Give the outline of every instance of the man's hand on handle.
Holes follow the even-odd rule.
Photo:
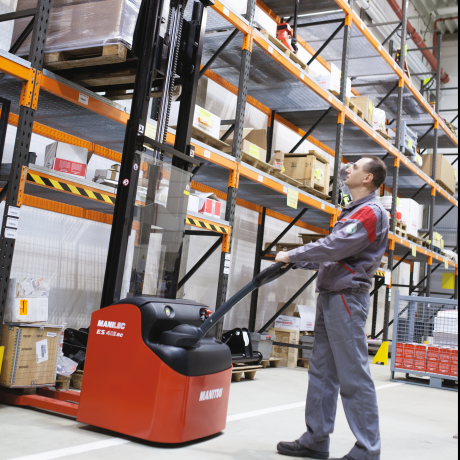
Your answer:
[[[278,263],[279,262],[287,264],[285,268],[287,267],[287,266],[290,262],[289,253],[287,252],[279,252],[276,257],[275,261]]]

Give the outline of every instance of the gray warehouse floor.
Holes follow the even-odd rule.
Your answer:
[[[276,443],[281,440],[294,440],[304,432],[303,411],[308,379],[307,370],[279,368],[258,372],[255,381],[243,381],[232,384],[228,426],[224,433],[206,441],[179,448],[164,448],[130,440],[117,439],[114,434],[80,424],[70,419],[32,410],[0,405],[0,460],[45,460],[59,458],[69,458],[69,460],[117,459],[220,460],[236,459],[245,460],[283,459],[276,452]],[[389,367],[371,366],[378,392],[381,415],[381,427],[383,442],[383,460],[453,460],[458,458],[458,441],[452,438],[458,431],[458,393],[413,386],[393,384],[389,379]],[[341,405],[330,455],[341,457],[349,451],[355,442],[349,429]]]

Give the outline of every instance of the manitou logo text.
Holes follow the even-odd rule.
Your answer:
[[[114,322],[99,320],[98,323],[98,327],[103,327],[113,329],[124,330],[126,326],[126,323]]]
[[[209,400],[218,399],[222,397],[223,393],[223,389],[215,389],[217,390],[205,391],[201,392],[200,399],[199,401],[205,401]]]

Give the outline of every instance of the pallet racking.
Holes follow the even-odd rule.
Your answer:
[[[346,76],[364,81],[357,86],[371,88],[369,95],[380,99],[379,105],[393,114],[398,136],[404,118],[421,136],[420,149],[433,148],[435,158],[440,147],[458,147],[458,141],[439,114],[439,104],[434,110],[365,24],[344,0],[329,0],[319,5],[310,0],[301,3],[299,14],[315,11],[324,12],[324,21],[308,18],[302,20],[302,26],[326,34],[322,49],[339,56],[343,75],[341,93],[337,97],[319,87],[304,69],[276,47],[255,28],[254,16],[256,5],[279,23],[288,10],[289,2],[249,0],[246,17],[237,14],[229,4],[217,0],[209,11],[203,58],[203,74],[237,96],[237,113],[231,124],[236,138],[231,156],[194,139],[195,155],[202,163],[195,171],[193,188],[203,191],[211,191],[227,202],[225,221],[189,217],[188,224],[223,235],[217,308],[225,301],[228,282],[226,263],[231,255],[232,233],[236,204],[259,212],[255,274],[260,270],[261,259],[274,257],[262,248],[266,215],[288,222],[286,230],[276,239],[277,243],[292,227],[297,226],[327,235],[339,216],[337,179],[340,161],[352,161],[361,154],[378,155],[388,163],[389,171],[386,188],[392,192],[394,207],[398,196],[413,198],[434,210],[435,203],[458,208],[458,201],[436,183],[436,168],[431,178],[347,107],[345,96]],[[3,164],[0,179],[4,185],[0,195],[7,200],[7,206],[27,205],[111,224],[114,192],[90,181],[79,181],[36,166],[28,166],[28,147],[32,132],[56,140],[87,147],[97,155],[119,162],[123,146],[124,128],[130,115],[119,105],[44,69],[42,60],[46,41],[46,27],[38,27],[48,21],[50,0],[39,0],[34,20],[31,54],[28,61],[0,50],[0,71],[5,75],[0,81],[2,90],[0,128],[0,142],[8,123],[18,127],[12,167]],[[292,186],[241,161],[241,144],[247,103],[268,115],[268,152],[272,152],[274,123],[280,123],[335,157],[332,202],[325,201]],[[388,252],[389,268],[392,272],[402,263],[422,262],[430,267],[434,262],[445,263],[458,274],[458,266],[435,252],[432,248],[423,248],[395,234],[396,222],[392,222]],[[6,292],[15,242],[5,237],[6,212],[0,240],[2,254],[0,320],[5,306]],[[383,339],[388,342],[391,289],[387,286]],[[376,333],[378,292],[385,282],[377,278],[374,292],[373,337]],[[258,300],[256,291],[252,296],[249,329],[255,330]],[[330,65],[299,36],[299,43],[326,68]],[[299,197],[298,210],[287,206],[286,194],[292,189]],[[186,277],[190,278],[210,256],[209,250]],[[369,65],[380,78],[378,82],[363,75]],[[365,68],[361,65],[355,45],[368,56]],[[315,274],[289,302],[294,301],[315,279]],[[404,0],[403,30],[407,21],[407,0]],[[430,294],[431,269],[427,276],[426,296]],[[434,230],[434,213],[430,212],[430,236]],[[442,35],[438,39],[438,59],[441,60]],[[175,132],[170,129],[167,142],[173,144]],[[398,91],[396,114],[393,93],[397,87]],[[438,75],[437,99],[439,103],[440,80]],[[340,20],[343,31],[335,33]],[[405,36],[403,32],[401,49],[405,49]],[[344,13],[326,13],[338,9]],[[454,297],[458,298],[457,282]]]

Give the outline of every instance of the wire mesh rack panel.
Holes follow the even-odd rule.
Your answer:
[[[440,388],[458,391],[458,300],[449,300],[438,298],[426,298],[415,296],[401,296],[398,290],[395,301],[395,317],[393,337],[391,370],[392,374],[392,380],[419,385],[428,385],[435,388]],[[395,378],[396,373],[406,374],[404,379]]]

